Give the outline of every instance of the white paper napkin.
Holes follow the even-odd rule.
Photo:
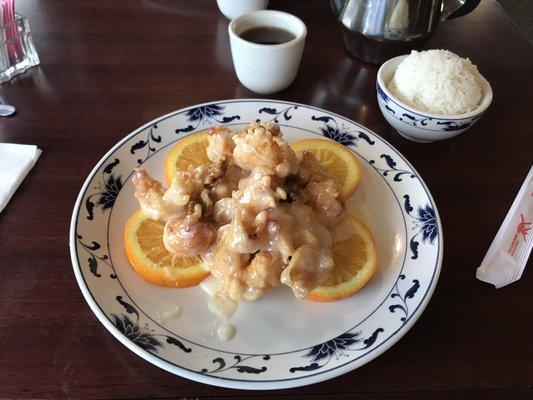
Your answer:
[[[0,213],[4,208],[14,193],[38,159],[42,152],[37,146],[31,145],[25,145],[6,143],[0,143]]]

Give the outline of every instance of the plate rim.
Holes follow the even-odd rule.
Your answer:
[[[439,280],[443,258],[444,240],[440,215],[432,194],[424,181],[418,172],[407,158],[383,137],[365,126],[349,118],[322,108],[287,100],[259,98],[234,99],[215,100],[187,106],[155,118],[129,133],[111,147],[98,161],[88,174],[77,196],[72,214],[69,233],[69,247],[72,265],[76,279],[85,300],[96,317],[115,338],[130,350],[150,363],[175,375],[195,381],[221,387],[250,390],[266,390],[281,389],[304,386],[325,381],[352,371],[375,359],[399,341],[412,327],[418,320],[424,311],[433,295]],[[316,374],[293,378],[288,380],[247,381],[209,375],[176,365],[141,348],[121,333],[117,328],[107,317],[94,298],[82,274],[76,249],[76,224],[85,193],[90,182],[101,167],[114,152],[135,135],[156,123],[194,108],[216,104],[235,103],[239,102],[276,103],[295,106],[299,106],[323,112],[349,122],[370,132],[381,140],[399,156],[412,170],[416,174],[430,201],[434,208],[439,234],[439,245],[437,259],[429,287],[414,313],[384,342],[374,351],[365,355],[367,359],[354,367],[349,363],[340,365],[333,369]]]

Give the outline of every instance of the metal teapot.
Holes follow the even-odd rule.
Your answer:
[[[440,21],[464,15],[471,11],[479,4],[480,0],[331,0],[332,8],[342,26],[344,44],[347,50],[354,56],[366,62],[378,64],[398,55],[407,53],[423,44],[431,35]]]

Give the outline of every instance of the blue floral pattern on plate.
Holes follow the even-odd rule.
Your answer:
[[[424,206],[419,206],[417,214],[412,214],[414,209],[411,205],[410,197],[407,193],[404,197],[404,208],[406,212],[414,221],[414,229],[419,231],[410,238],[410,247],[412,254],[412,259],[414,260],[418,259],[419,252],[418,248],[420,243],[415,239],[420,235],[422,235],[422,241],[433,246],[438,235],[438,222],[436,217],[434,208],[429,203]]]
[[[362,331],[352,332],[347,332],[340,335],[323,343],[314,346],[302,357],[306,358],[310,358],[310,364],[298,367],[292,367],[288,370],[292,373],[313,371],[321,368],[327,365],[332,358],[338,359],[343,356],[348,357],[347,353],[365,350],[372,346],[376,341],[380,333],[384,332],[384,328],[378,328],[366,339],[360,337]],[[355,348],[352,345],[362,343],[362,345]]]
[[[122,296],[117,296],[116,299],[124,308],[127,313],[118,315],[116,314],[111,314],[112,321],[118,330],[129,340],[143,349],[154,353],[158,353],[160,349],[164,348],[164,344],[161,340],[166,338],[166,343],[177,347],[186,353],[190,353],[191,349],[185,346],[181,341],[174,337],[162,334],[158,334],[153,330],[149,328],[148,324],[141,326],[139,323],[139,313],[134,306],[123,300]],[[131,319],[127,314],[128,314],[136,316],[134,320]]]
[[[176,128],[175,133],[186,133],[191,132],[199,127],[201,124],[210,123],[226,124],[240,119],[240,115],[224,116],[224,106],[217,104],[210,104],[208,105],[200,106],[192,108],[185,112],[185,116],[187,117],[188,121],[193,123],[185,127]]]
[[[94,188],[97,191],[86,198],[85,205],[87,212],[87,219],[91,221],[94,217],[94,208],[95,206],[94,199],[97,198],[97,205],[101,207],[102,211],[112,208],[118,194],[122,188],[122,177],[113,175],[112,171],[121,161],[117,157],[115,160],[107,165],[103,170],[101,176],[101,180],[96,184]]]

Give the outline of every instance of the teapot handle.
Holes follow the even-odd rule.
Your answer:
[[[464,3],[458,7],[453,7],[455,6],[448,7],[444,4],[443,10],[441,16],[441,21],[443,21],[463,16],[471,12],[477,7],[481,0],[464,0],[460,3]],[[443,3],[446,3],[446,0],[444,0]]]

